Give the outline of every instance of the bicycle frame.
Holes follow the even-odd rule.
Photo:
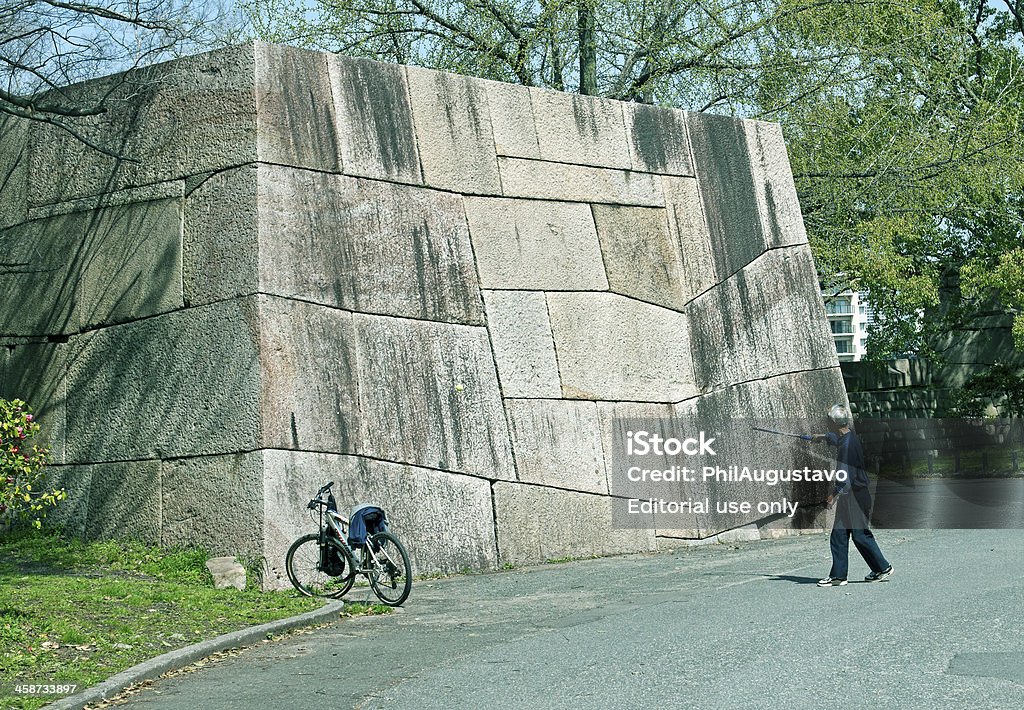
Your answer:
[[[348,521],[341,515],[332,511],[328,511],[326,525],[322,526],[321,534],[331,534],[327,531],[333,532],[337,537],[339,541],[347,550],[357,564],[355,573],[367,576],[375,571],[380,564],[380,558],[371,544],[366,543],[354,549],[347,541],[347,531]],[[385,553],[384,557],[394,565],[394,562]]]
[[[373,572],[379,564],[379,557],[372,549],[371,545],[366,544],[353,548],[347,541],[347,532],[348,522],[346,518],[335,511],[328,510],[324,516],[325,506],[319,506],[320,520],[320,538],[319,542],[321,546],[325,545],[327,537],[334,537],[349,553],[357,564],[354,573],[366,576]],[[365,563],[372,561],[370,567]]]
[[[347,543],[347,520],[337,512],[328,510],[325,522],[325,506],[318,506],[320,518],[319,525],[320,538],[319,542],[320,546],[326,545],[326,537],[334,537],[349,553],[355,560],[355,550]]]
[[[347,535],[348,520],[343,516],[335,511],[327,510],[325,515],[325,506],[321,505],[319,509],[320,519],[319,525],[320,529],[320,538],[319,542],[321,546],[325,545],[327,537],[334,537],[349,553],[357,564],[355,573],[366,576],[373,571],[380,562],[380,559],[370,544],[363,544],[354,549],[347,541]],[[370,562],[374,563],[368,567],[366,563]],[[394,562],[388,558],[388,562]]]

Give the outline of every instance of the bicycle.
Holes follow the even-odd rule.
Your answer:
[[[411,590],[411,563],[407,552],[397,536],[387,530],[387,517],[383,510],[374,506],[362,506],[356,510],[351,521],[338,513],[334,496],[330,491],[333,481],[320,488],[306,508],[319,511],[319,533],[303,535],[294,541],[286,554],[286,571],[293,586],[302,594],[315,597],[340,598],[353,588],[357,574],[365,576],[374,594],[386,605],[399,606],[406,600]],[[355,529],[365,525],[365,532]]]

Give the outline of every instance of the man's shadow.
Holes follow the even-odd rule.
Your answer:
[[[807,577],[791,575],[771,575],[766,578],[772,581],[784,581],[799,584],[817,584],[819,578],[815,577]]]
[[[819,578],[813,577],[807,577],[791,575],[770,575],[765,577],[772,581],[783,581],[798,584],[817,584]],[[852,584],[856,584],[867,583],[866,580],[860,579],[852,579],[847,583]]]

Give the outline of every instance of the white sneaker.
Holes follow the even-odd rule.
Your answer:
[[[846,578],[835,578],[827,577],[816,582],[819,587],[842,586],[849,584]]]
[[[865,578],[865,582],[872,582],[883,581],[887,579],[892,575],[893,571],[892,565],[888,565],[887,569],[877,572],[870,572]]]

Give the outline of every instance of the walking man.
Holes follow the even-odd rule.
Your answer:
[[[846,585],[848,573],[849,542],[851,535],[855,546],[871,570],[865,578],[867,582],[883,581],[893,574],[893,567],[884,557],[868,525],[872,503],[860,440],[852,429],[850,412],[847,407],[836,403],[829,411],[828,418],[834,431],[813,436],[813,441],[826,441],[837,448],[837,471],[844,470],[848,473],[844,481],[838,482],[832,494],[828,495],[828,505],[836,504],[836,515],[830,538],[832,566],[828,576],[818,582],[818,586],[825,587]]]

